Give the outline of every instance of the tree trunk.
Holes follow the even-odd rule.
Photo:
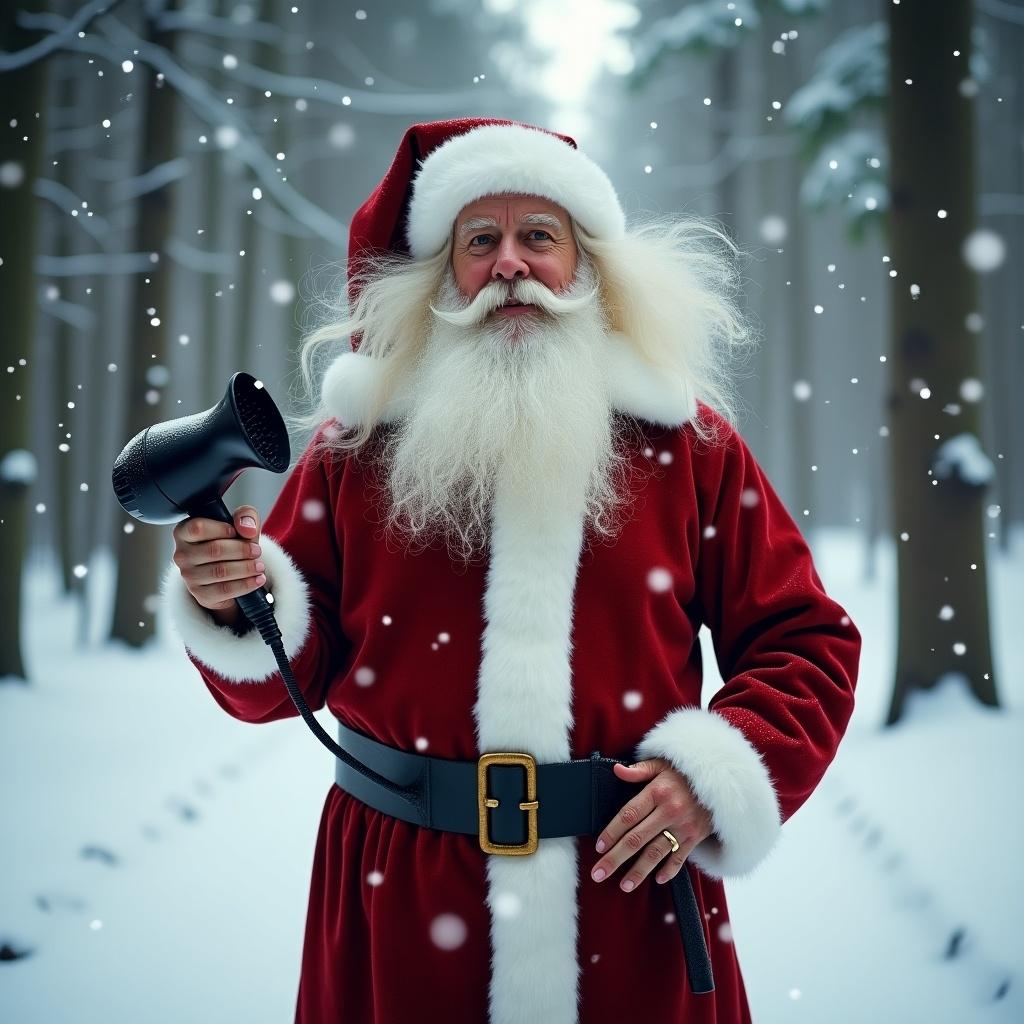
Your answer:
[[[4,368],[5,391],[0,406],[0,608],[0,681],[27,680],[21,648],[21,588],[28,535],[28,497],[36,477],[36,460],[29,450],[28,397],[30,393],[28,373],[34,366],[34,335],[36,320],[37,288],[35,278],[37,203],[33,192],[42,151],[45,75],[43,63],[38,61],[0,76],[5,102],[0,135],[0,308],[4,314],[4,326],[0,333],[0,367]],[[14,22],[19,10],[41,10],[41,1],[0,6],[0,50],[10,53],[25,48],[38,39],[38,33],[21,31]]]
[[[886,725],[899,720],[910,691],[932,689],[944,673],[962,673],[979,702],[997,705],[990,641],[983,512],[987,484],[975,484],[955,472],[945,478],[934,472],[937,448],[952,437],[966,432],[980,438],[980,404],[961,395],[961,383],[979,376],[979,341],[964,323],[967,314],[979,308],[976,274],[964,262],[961,243],[976,226],[974,98],[960,94],[960,82],[969,77],[971,10],[969,0],[938,0],[931,4],[889,5],[889,142],[891,158],[890,252],[892,257],[891,354],[889,361],[890,481],[898,573],[898,641],[894,691]],[[911,297],[911,284],[920,286],[920,298]]]
[[[166,366],[166,335],[170,314],[169,263],[161,256],[150,271],[136,275],[130,290],[131,309],[129,319],[132,342],[128,349],[126,380],[130,389],[123,434],[125,442],[146,426],[162,419],[161,380],[150,379],[151,368]],[[131,532],[118,533],[118,576],[111,636],[134,646],[140,646],[155,632],[156,592],[166,546],[165,537],[158,529],[135,525]],[[142,148],[139,174],[170,160],[175,155],[177,100],[173,91],[149,69],[140,72],[148,74]],[[139,196],[134,251],[160,254],[170,231],[172,188],[167,184]],[[148,21],[146,37],[156,45],[173,52],[173,33],[158,30],[153,21]]]
[[[74,576],[73,569],[89,540],[81,532],[82,511],[74,487],[76,451],[84,439],[80,434],[82,396],[75,391],[73,375],[74,349],[81,340],[81,330],[62,318],[56,322],[53,341],[55,366],[52,411],[59,429],[58,443],[69,443],[71,450],[57,453],[58,460],[54,483],[57,524],[58,562],[61,574],[62,592],[66,595],[82,592],[81,582]],[[57,86],[58,110],[71,123],[70,112],[81,110],[83,124],[88,115],[81,103],[82,91],[81,84],[71,67],[60,64],[53,67],[60,80]],[[54,205],[50,207],[56,221],[54,235],[57,256],[65,257],[83,251],[80,236],[83,232],[76,220]],[[69,153],[61,153],[56,159],[56,167],[50,170],[58,182],[75,192],[74,157]],[[58,278],[62,297],[71,302],[72,287],[81,292],[87,285],[82,278]],[[67,406],[74,401],[74,411]]]

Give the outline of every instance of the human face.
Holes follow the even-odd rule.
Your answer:
[[[538,196],[517,194],[488,196],[470,203],[461,210],[455,221],[452,262],[456,282],[462,294],[471,300],[490,282],[532,278],[558,294],[572,283],[576,269],[577,250],[568,212],[558,204]],[[508,317],[529,316],[538,312],[535,305],[501,307],[492,316]]]

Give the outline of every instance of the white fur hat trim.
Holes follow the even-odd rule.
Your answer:
[[[408,248],[415,259],[427,258],[438,253],[447,241],[458,213],[468,204],[484,196],[503,193],[539,195],[561,205],[592,236],[612,240],[623,237],[625,230],[625,214],[608,176],[588,156],[546,131],[514,125],[483,125],[447,140],[428,155],[414,181],[407,228]]]

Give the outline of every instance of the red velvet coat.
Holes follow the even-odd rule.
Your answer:
[[[667,757],[714,816],[715,834],[696,848],[686,864],[704,918],[716,989],[697,996],[689,988],[669,888],[649,878],[630,894],[618,889],[624,868],[599,885],[589,878],[597,858],[592,837],[544,839],[531,857],[486,855],[474,836],[426,829],[386,816],[332,785],[326,799],[316,845],[296,1017],[299,1024],[394,1024],[412,1019],[452,1024],[623,1024],[736,1024],[750,1019],[737,953],[731,940],[723,879],[747,875],[770,853],[783,823],[809,798],[833,758],[852,713],[861,637],[842,607],[825,593],[804,538],[739,434],[680,382],[657,376],[621,348],[609,355],[609,386],[617,409],[636,418],[644,434],[632,457],[646,479],[617,540],[590,545],[572,508],[561,521],[532,518],[528,496],[497,492],[487,564],[456,568],[439,547],[413,556],[381,539],[364,463],[302,455],[266,519],[260,541],[287,653],[308,701],[392,746],[472,761],[488,750],[526,750],[540,762],[586,757],[594,750],[619,758]],[[213,698],[231,715],[256,724],[296,714],[270,653],[255,633],[242,637],[216,625],[191,598],[173,565],[163,581],[168,613]],[[346,352],[329,371],[323,388],[342,423],[356,423],[377,380],[370,358]],[[700,624],[710,630],[724,685],[702,710]],[[698,415],[720,426],[723,443],[700,443],[688,422]],[[385,421],[402,412],[399,394],[385,412]]]

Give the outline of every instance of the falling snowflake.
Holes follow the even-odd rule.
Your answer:
[[[354,145],[356,137],[354,128],[350,124],[343,122],[337,122],[328,129],[327,136],[328,143],[333,148],[340,150],[348,150]]]
[[[32,452],[24,449],[11,449],[0,460],[0,481],[10,484],[18,484],[27,485],[32,483],[36,480],[38,467],[36,457]]]
[[[1005,242],[999,234],[989,228],[982,228],[971,233],[963,242],[962,251],[963,259],[972,270],[981,273],[991,272],[1001,266],[1005,260],[1006,250]]]
[[[495,897],[492,904],[494,912],[498,916],[506,919],[515,918],[521,913],[522,907],[522,903],[521,899],[517,894],[510,892],[500,892]]]
[[[301,510],[302,517],[307,521],[311,522],[315,522],[324,518],[326,510],[324,503],[318,499],[309,499],[303,502]]]
[[[366,687],[371,685],[375,682],[376,675],[374,670],[368,666],[360,666],[356,671],[354,676],[356,683],[360,686]]]
[[[159,364],[155,364],[147,368],[145,376],[147,384],[152,387],[162,387],[166,386],[170,379],[170,371],[166,366]]]
[[[467,935],[467,926],[460,916],[450,913],[446,913],[437,916],[431,923],[430,928],[431,941],[440,949],[449,950],[456,949],[464,943]]]
[[[19,163],[12,161],[8,161],[0,164],[0,186],[7,188],[17,188],[23,182],[25,175],[23,166]]]
[[[237,145],[240,140],[240,133],[236,127],[229,125],[220,125],[215,131],[215,137],[217,145],[222,149],[230,149]]]
[[[285,279],[279,279],[271,284],[269,288],[269,294],[272,301],[277,304],[281,305],[285,305],[293,301],[295,294],[295,287],[292,282]]]
[[[981,381],[975,378],[966,378],[961,382],[960,389],[960,395],[965,401],[972,402],[977,402],[981,400],[984,394],[984,386]]]
[[[651,569],[647,575],[647,586],[653,591],[658,593],[668,591],[672,586],[673,580],[672,575],[666,568],[658,566]]]
[[[759,227],[760,234],[763,241],[770,245],[780,245],[786,240],[788,233],[788,222],[780,215],[768,215],[761,220]]]

